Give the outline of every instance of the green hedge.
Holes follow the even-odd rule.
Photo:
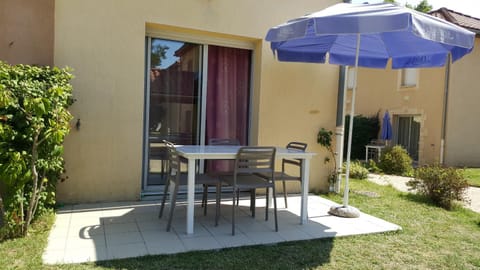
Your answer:
[[[363,160],[365,157],[365,145],[369,144],[373,140],[377,140],[380,127],[380,122],[377,114],[372,116],[368,116],[358,115],[354,117],[352,139],[352,145],[351,158],[352,160],[356,159]],[[347,154],[349,126],[350,119],[350,115],[347,115],[345,119],[344,152],[344,156],[346,159]]]
[[[69,130],[69,121],[73,118],[67,109],[73,102],[71,80],[73,76],[65,69],[19,65],[12,66],[0,61],[0,217],[0,238],[26,235],[29,225],[34,218],[55,204],[55,190],[56,184],[64,171],[63,150],[63,141]]]

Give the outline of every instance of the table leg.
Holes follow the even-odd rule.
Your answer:
[[[195,159],[188,159],[188,183],[187,188],[188,186],[187,197],[187,220],[186,222],[187,234],[193,234],[194,232],[194,203],[195,189]]]
[[[308,205],[308,195],[309,181],[310,161],[309,159],[305,159],[303,160],[302,173],[302,177],[301,206],[301,224],[305,224],[307,222],[308,216],[308,211],[307,213]]]

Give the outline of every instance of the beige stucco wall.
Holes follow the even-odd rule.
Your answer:
[[[8,62],[10,64],[53,65],[54,21],[54,0],[0,0],[0,60]]]
[[[478,78],[480,69],[480,37],[477,35],[473,52],[451,65],[451,71],[447,119],[447,129],[445,147],[445,163],[454,166],[471,166],[480,167],[480,146],[479,142],[480,128],[478,117],[480,113],[480,107],[478,103],[480,99],[480,86]]]
[[[226,37],[250,42],[254,46],[252,144],[285,146],[289,141],[298,140],[308,142],[310,151],[320,153],[312,160],[310,189],[317,190],[326,188],[327,169],[323,166],[323,159],[326,154],[316,143],[316,134],[320,127],[335,129],[336,94],[338,79],[338,67],[327,65],[280,63],[274,60],[268,44],[263,39],[268,29],[291,18],[324,8],[339,1],[326,0],[282,1],[275,0],[261,1],[252,0],[234,1],[206,0],[186,0],[182,1],[156,0],[130,1],[124,0],[71,0],[56,1],[55,16],[55,65],[73,67],[76,78],[72,81],[77,102],[71,108],[76,120],[81,119],[81,130],[73,130],[66,140],[65,153],[68,180],[58,185],[58,200],[65,202],[80,202],[139,199],[141,188],[144,98],[144,65],[146,24],[175,29],[205,36],[206,40],[217,37]]]
[[[386,109],[390,111],[392,121],[395,116],[407,116],[416,115],[420,116],[419,161],[420,164],[438,162],[440,157],[441,132],[444,89],[445,72],[444,68],[424,68],[419,70],[417,87],[411,88],[400,88],[400,70],[393,70],[389,67],[386,69],[374,69],[360,68],[358,76],[358,85],[356,97],[356,114],[370,115],[374,115],[378,112],[381,120]],[[351,90],[347,102],[347,109],[349,110]]]

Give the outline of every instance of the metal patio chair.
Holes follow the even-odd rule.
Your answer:
[[[188,179],[187,174],[181,172],[181,159],[176,150],[174,145],[170,142],[165,141],[166,147],[168,150],[168,167],[167,171],[168,173],[165,185],[159,216],[160,219],[163,214],[164,208],[169,191],[170,185],[174,184],[173,192],[170,194],[171,198],[171,202],[169,215],[167,225],[167,231],[170,231],[172,220],[177,198],[179,186],[186,186],[188,183]],[[217,226],[220,214],[220,205],[221,183],[220,179],[204,174],[195,174],[195,184],[216,186],[216,203],[215,226]],[[205,204],[205,209],[207,208]],[[206,211],[204,211],[205,215]]]
[[[291,159],[283,158],[282,161],[282,170],[274,172],[274,181],[282,181],[283,186],[284,200],[285,204],[285,208],[288,208],[287,197],[288,196],[286,188],[286,181],[295,181],[301,183],[302,179],[302,169],[303,161],[299,159]],[[305,152],[307,145],[306,143],[298,142],[291,142],[287,144],[286,148],[292,150],[297,150]],[[294,167],[299,172],[295,174],[289,174],[286,172],[289,167]],[[261,176],[268,179],[270,177],[268,174],[262,173]]]
[[[274,180],[274,170],[276,149],[273,147],[246,147],[241,147],[238,152],[235,161],[233,175],[229,176],[223,176],[222,180],[229,185],[233,187],[232,214],[232,235],[235,235],[235,209],[239,206],[235,204],[239,189],[245,189],[252,190],[251,194],[252,198],[251,203],[252,215],[254,218],[255,208],[255,190],[261,188],[266,188],[266,203],[265,220],[268,220],[269,196],[269,189],[272,189],[274,207],[275,227],[275,231],[278,231],[277,207]],[[264,178],[259,176],[258,173],[269,175],[269,178]]]

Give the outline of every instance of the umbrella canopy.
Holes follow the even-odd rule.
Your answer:
[[[271,47],[277,57],[281,61],[324,63],[328,62],[332,64],[355,66],[355,71],[353,81],[352,99],[350,115],[354,115],[357,74],[357,66],[377,68],[385,68],[391,58],[393,68],[439,67],[445,65],[450,54],[454,62],[473,50],[475,34],[455,25],[432,16],[406,8],[390,4],[351,4],[341,3],[312,14],[301,17],[271,28],[267,33],[266,40],[271,42]],[[349,127],[344,198],[343,205],[348,206],[349,181],[351,146],[353,123],[352,116]]]
[[[448,54],[452,54],[452,60],[456,61],[473,49],[475,34],[441,19],[410,9],[390,4],[349,4],[341,3],[312,14],[301,17],[272,28],[267,33],[266,40],[271,42],[271,47],[280,61],[326,63],[328,53],[328,62],[334,64],[354,66],[357,48],[359,57],[359,66],[374,68],[386,68],[389,59],[392,59],[392,68],[396,69],[403,68],[436,67],[445,65]],[[361,41],[360,48],[355,47],[360,33]]]
[[[388,110],[387,110],[384,115],[382,123],[382,126],[381,139],[386,141],[392,139],[392,126],[390,120],[390,116]]]

